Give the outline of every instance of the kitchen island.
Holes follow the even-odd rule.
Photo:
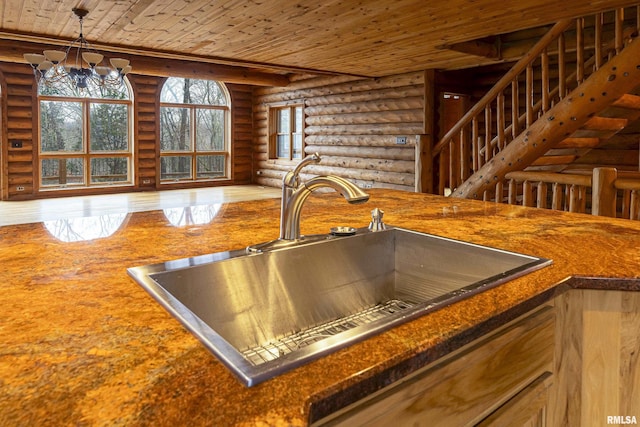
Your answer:
[[[297,426],[316,421],[385,387],[575,288],[640,292],[640,222],[622,220],[388,190],[373,189],[369,203],[352,206],[333,193],[310,196],[302,212],[302,234],[326,233],[335,225],[362,227],[368,225],[371,210],[377,207],[385,212],[384,220],[388,224],[553,260],[553,265],[493,288],[252,387],[242,386],[222,364],[127,275],[126,268],[244,247],[278,237],[279,200],[273,199],[208,206],[210,221],[201,225],[198,221],[172,222],[172,215],[162,211],[141,212],[96,220],[107,236],[85,240],[69,238],[68,224],[25,224],[0,228],[0,288],[0,419],[3,425],[180,425]]]

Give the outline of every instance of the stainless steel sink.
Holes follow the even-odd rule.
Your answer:
[[[550,260],[495,249],[393,227],[381,231],[357,230],[356,235],[343,237],[328,235],[311,243],[249,255],[243,250],[213,254],[129,269],[128,273],[249,387],[336,350],[486,289],[551,264]]]

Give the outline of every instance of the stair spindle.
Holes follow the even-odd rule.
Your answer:
[[[615,10],[615,50],[616,54],[619,54],[624,46],[623,30],[624,16],[624,8],[620,8]]]
[[[576,21],[576,57],[577,83],[580,84],[583,82],[585,77],[584,72],[584,65],[585,61],[584,56],[584,18],[577,18]]]

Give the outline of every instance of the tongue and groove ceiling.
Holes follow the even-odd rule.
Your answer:
[[[524,32],[523,38],[508,33],[550,25],[559,20],[630,5],[638,2],[619,0],[529,0],[507,1],[485,0],[389,0],[385,1],[331,0],[112,0],[5,0],[0,3],[0,39],[22,41],[67,41],[77,37],[80,25],[71,11],[75,6],[89,10],[84,26],[84,33],[91,43],[103,50],[114,49],[153,56],[185,58],[247,67],[275,73],[310,72],[376,77],[426,69],[459,69],[506,60],[502,52],[520,52],[516,45],[530,43],[527,37],[536,37],[534,32]]]

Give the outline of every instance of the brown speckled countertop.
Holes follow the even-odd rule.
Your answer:
[[[569,288],[580,286],[640,290],[640,229],[640,222],[601,218],[387,190],[373,190],[368,204],[351,207],[333,193],[310,197],[303,211],[302,232],[308,234],[325,232],[334,225],[367,226],[371,209],[381,207],[389,224],[551,259],[554,264],[340,351],[251,388],[244,387],[207,350],[127,276],[127,267],[239,248],[278,237],[279,201],[275,199],[227,204],[207,210],[216,215],[208,224],[173,226],[161,210],[102,219],[102,230],[116,229],[109,237],[64,243],[52,234],[74,237],[63,221],[48,230],[43,223],[0,227],[0,422],[3,426],[50,425],[168,425],[240,425],[304,425],[411,372]]]

